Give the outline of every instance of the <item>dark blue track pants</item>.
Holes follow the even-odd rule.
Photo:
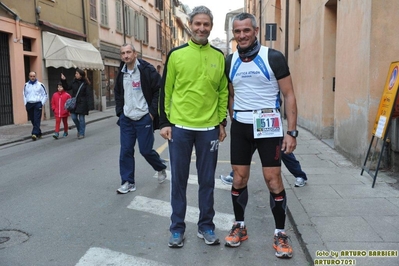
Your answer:
[[[135,160],[134,156],[135,150],[135,144],[137,139],[140,153],[153,168],[155,171],[160,171],[166,168],[157,152],[153,149],[154,141],[153,123],[149,113],[139,120],[135,121],[128,118],[122,113],[119,118],[120,132],[120,142],[121,144],[119,161],[120,167],[121,185],[127,181],[131,183],[135,183]]]
[[[31,134],[34,135],[41,136],[42,134],[40,127],[41,123],[42,113],[42,104],[41,102],[29,103],[30,102],[26,103],[26,110],[28,114],[29,119],[31,122],[33,126],[33,128]]]
[[[219,127],[206,131],[194,131],[172,126],[172,138],[169,142],[170,161],[171,169],[171,202],[172,210],[170,232],[175,233],[184,233],[186,228],[185,219],[187,203],[186,193],[193,147],[195,148],[195,158],[199,185],[198,192],[199,215],[198,226],[198,230],[215,230],[213,219],[215,212],[213,207],[214,201],[215,171],[217,163],[219,140]]]

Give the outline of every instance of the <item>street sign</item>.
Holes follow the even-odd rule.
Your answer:
[[[361,176],[365,170],[373,179],[372,188],[374,187],[379,169],[381,160],[384,150],[386,147],[387,137],[387,133],[391,124],[392,117],[397,116],[398,102],[399,74],[399,62],[392,62],[388,74],[379,106],[373,129],[372,136],[370,143],[363,166],[362,165]]]

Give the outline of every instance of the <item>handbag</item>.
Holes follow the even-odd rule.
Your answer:
[[[71,112],[72,111],[74,111],[76,107],[76,99],[84,82],[82,82],[75,97],[73,97],[67,100],[64,105],[64,109]]]

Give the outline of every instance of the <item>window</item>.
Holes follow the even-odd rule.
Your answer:
[[[97,20],[96,5],[96,0],[90,0],[90,18],[96,20]]]
[[[142,40],[142,36],[140,34],[140,17],[138,13],[136,12],[135,11],[134,24],[134,36],[136,40]]]
[[[148,18],[144,16],[143,17],[143,29],[144,33],[143,37],[144,37],[143,39],[143,43],[148,44],[149,42],[149,35]]]
[[[32,49],[32,39],[25,37],[23,37],[23,51],[30,51],[31,53]]]
[[[155,5],[156,9],[160,10],[161,12],[163,9],[163,0],[155,0]]]
[[[135,39],[141,41],[145,44],[148,44],[149,39],[148,35],[149,36],[148,18],[142,14],[141,14],[137,12],[135,13],[134,26],[134,35]]]
[[[171,35],[173,39],[177,39],[177,30],[175,26],[172,26],[171,29]]]
[[[125,6],[125,34],[129,36],[133,36],[134,28],[134,13],[132,9],[128,6]]]
[[[101,24],[105,26],[108,26],[108,13],[107,0],[101,0]]]
[[[116,0],[116,7],[115,5],[116,11],[116,30],[120,32],[122,32],[122,12],[121,14],[122,7],[121,0]]]
[[[162,50],[162,28],[160,24],[157,24],[157,49]]]

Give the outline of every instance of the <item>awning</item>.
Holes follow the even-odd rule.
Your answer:
[[[104,67],[100,52],[90,43],[65,37],[60,36],[56,34],[48,32],[43,32],[43,51],[46,67],[52,67],[57,68],[62,67],[67,68],[95,69],[103,70]]]

